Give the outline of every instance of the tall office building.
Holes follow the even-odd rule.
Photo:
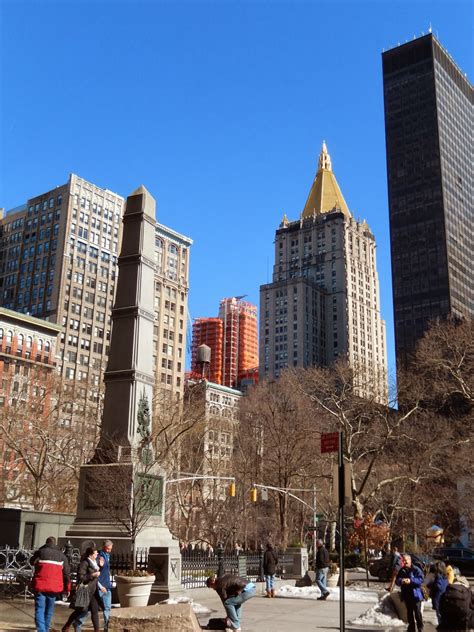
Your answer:
[[[124,199],[111,191],[100,188],[71,173],[67,183],[28,200],[24,206],[12,210],[0,220],[0,304],[7,308],[48,320],[63,327],[60,338],[58,370],[68,384],[74,384],[79,399],[99,404],[102,373],[106,365],[110,332],[110,317],[114,296]]]
[[[99,414],[102,377],[107,362],[112,310],[116,283],[117,263],[121,240],[124,198],[72,174],[67,183],[31,199],[23,206],[12,210],[0,219],[0,306],[44,319],[62,326],[58,354],[58,368],[67,388],[73,388],[79,400],[95,404]],[[157,384],[179,397],[183,394],[186,333],[190,239],[162,225],[157,223],[155,249],[155,318],[153,349]]]
[[[165,392],[181,399],[184,391],[184,380],[186,356],[186,342],[188,307],[189,279],[189,262],[191,239],[161,224],[157,223],[155,235],[155,260],[156,264],[155,279],[155,315],[154,338],[154,361],[157,392]]]
[[[330,157],[323,142],[316,175],[300,219],[291,222],[284,216],[275,236],[275,260],[272,283],[260,287],[260,374],[262,378],[276,378],[287,367],[328,366],[340,357],[346,357],[353,368],[358,393],[362,396],[373,397],[382,402],[387,401],[387,373],[385,323],[381,318],[378,276],[376,269],[376,246],[374,237],[365,221],[356,220],[350,212],[332,170]]]
[[[432,33],[382,53],[383,66],[386,144],[396,351],[398,363],[404,365],[431,320],[448,316],[473,317],[474,278],[472,272],[473,248],[473,87]]]
[[[192,361],[192,371],[195,376],[200,375],[200,368],[198,364],[197,351],[199,346],[204,344],[210,347],[211,353],[211,358],[208,377],[212,382],[236,389],[244,379],[248,381],[249,377],[258,366],[258,330],[257,307],[241,297],[223,298],[220,303],[218,318],[197,318],[193,324]]]

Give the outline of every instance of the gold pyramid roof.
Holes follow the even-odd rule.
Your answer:
[[[345,201],[334,174],[332,171],[331,162],[325,142],[323,140],[322,150],[319,159],[317,172],[302,214],[302,219],[311,217],[315,214],[327,213],[336,210],[342,211],[348,217],[352,216]]]

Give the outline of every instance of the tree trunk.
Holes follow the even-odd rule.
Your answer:
[[[288,510],[288,502],[286,494],[280,494],[279,501],[280,517],[280,521],[281,539],[282,547],[285,551],[288,545],[288,536],[289,532],[288,525],[288,518],[287,514]]]
[[[330,550],[332,550],[332,551],[336,549],[336,523],[335,521],[331,521],[330,536]]]

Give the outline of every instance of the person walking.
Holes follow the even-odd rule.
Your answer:
[[[422,632],[423,628],[423,622],[421,606],[424,599],[423,593],[421,587],[424,580],[423,572],[416,566],[412,564],[411,556],[407,554],[402,554],[403,566],[399,571],[396,578],[396,584],[401,587],[401,600],[405,603],[407,610],[408,625],[407,632]]]
[[[100,586],[98,594],[103,611],[104,625],[104,631],[107,632],[112,603],[112,586],[110,570],[110,554],[113,547],[113,543],[109,538],[103,541],[102,549],[98,554],[97,560],[100,571],[98,582]]]
[[[48,537],[44,545],[35,552],[30,560],[35,569],[32,581],[32,588],[35,599],[35,623],[37,632],[49,632],[51,621],[53,616],[56,599],[59,593],[69,594],[70,586],[69,582],[70,568],[67,558],[57,545],[55,537]]]
[[[94,632],[100,631],[99,620],[99,600],[97,592],[98,588],[100,589],[99,580],[100,570],[97,562],[98,550],[93,547],[88,547],[83,555],[79,566],[78,575],[78,583],[87,584],[89,595],[89,604],[85,607],[75,607],[73,602],[71,605],[74,609],[62,629],[62,632],[70,632],[72,626],[76,632],[80,632],[82,624],[90,611]]]
[[[439,606],[441,597],[445,591],[449,584],[447,576],[446,566],[444,562],[439,561],[434,564],[433,572],[430,575],[426,585],[429,590],[433,609],[436,611],[438,622],[440,621],[440,615]]]
[[[221,577],[214,576],[207,579],[207,587],[216,590],[222,601],[228,618],[227,621],[228,627],[226,627],[226,632],[241,632],[241,624],[242,606],[244,602],[255,596],[256,592],[256,588],[255,584],[235,575],[226,574]]]
[[[276,567],[278,563],[278,556],[272,544],[267,542],[266,549],[264,554],[263,563],[263,567],[264,575],[266,586],[266,597],[271,598],[275,597],[274,583],[276,570]]]
[[[330,560],[328,552],[322,540],[318,539],[316,542],[317,551],[316,556],[316,583],[321,592],[321,596],[317,600],[326,600],[330,593],[327,589],[327,578]]]
[[[392,592],[395,585],[395,583],[398,573],[402,566],[402,557],[397,547],[391,544],[390,551],[390,555],[389,568],[388,572],[389,574],[390,582],[386,589],[388,592]]]

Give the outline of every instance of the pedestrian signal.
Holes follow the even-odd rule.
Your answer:
[[[236,487],[234,482],[232,482],[229,486],[228,493],[229,497],[235,497],[236,493]]]
[[[257,489],[255,488],[251,488],[250,491],[250,498],[251,502],[256,503],[257,501]]]

